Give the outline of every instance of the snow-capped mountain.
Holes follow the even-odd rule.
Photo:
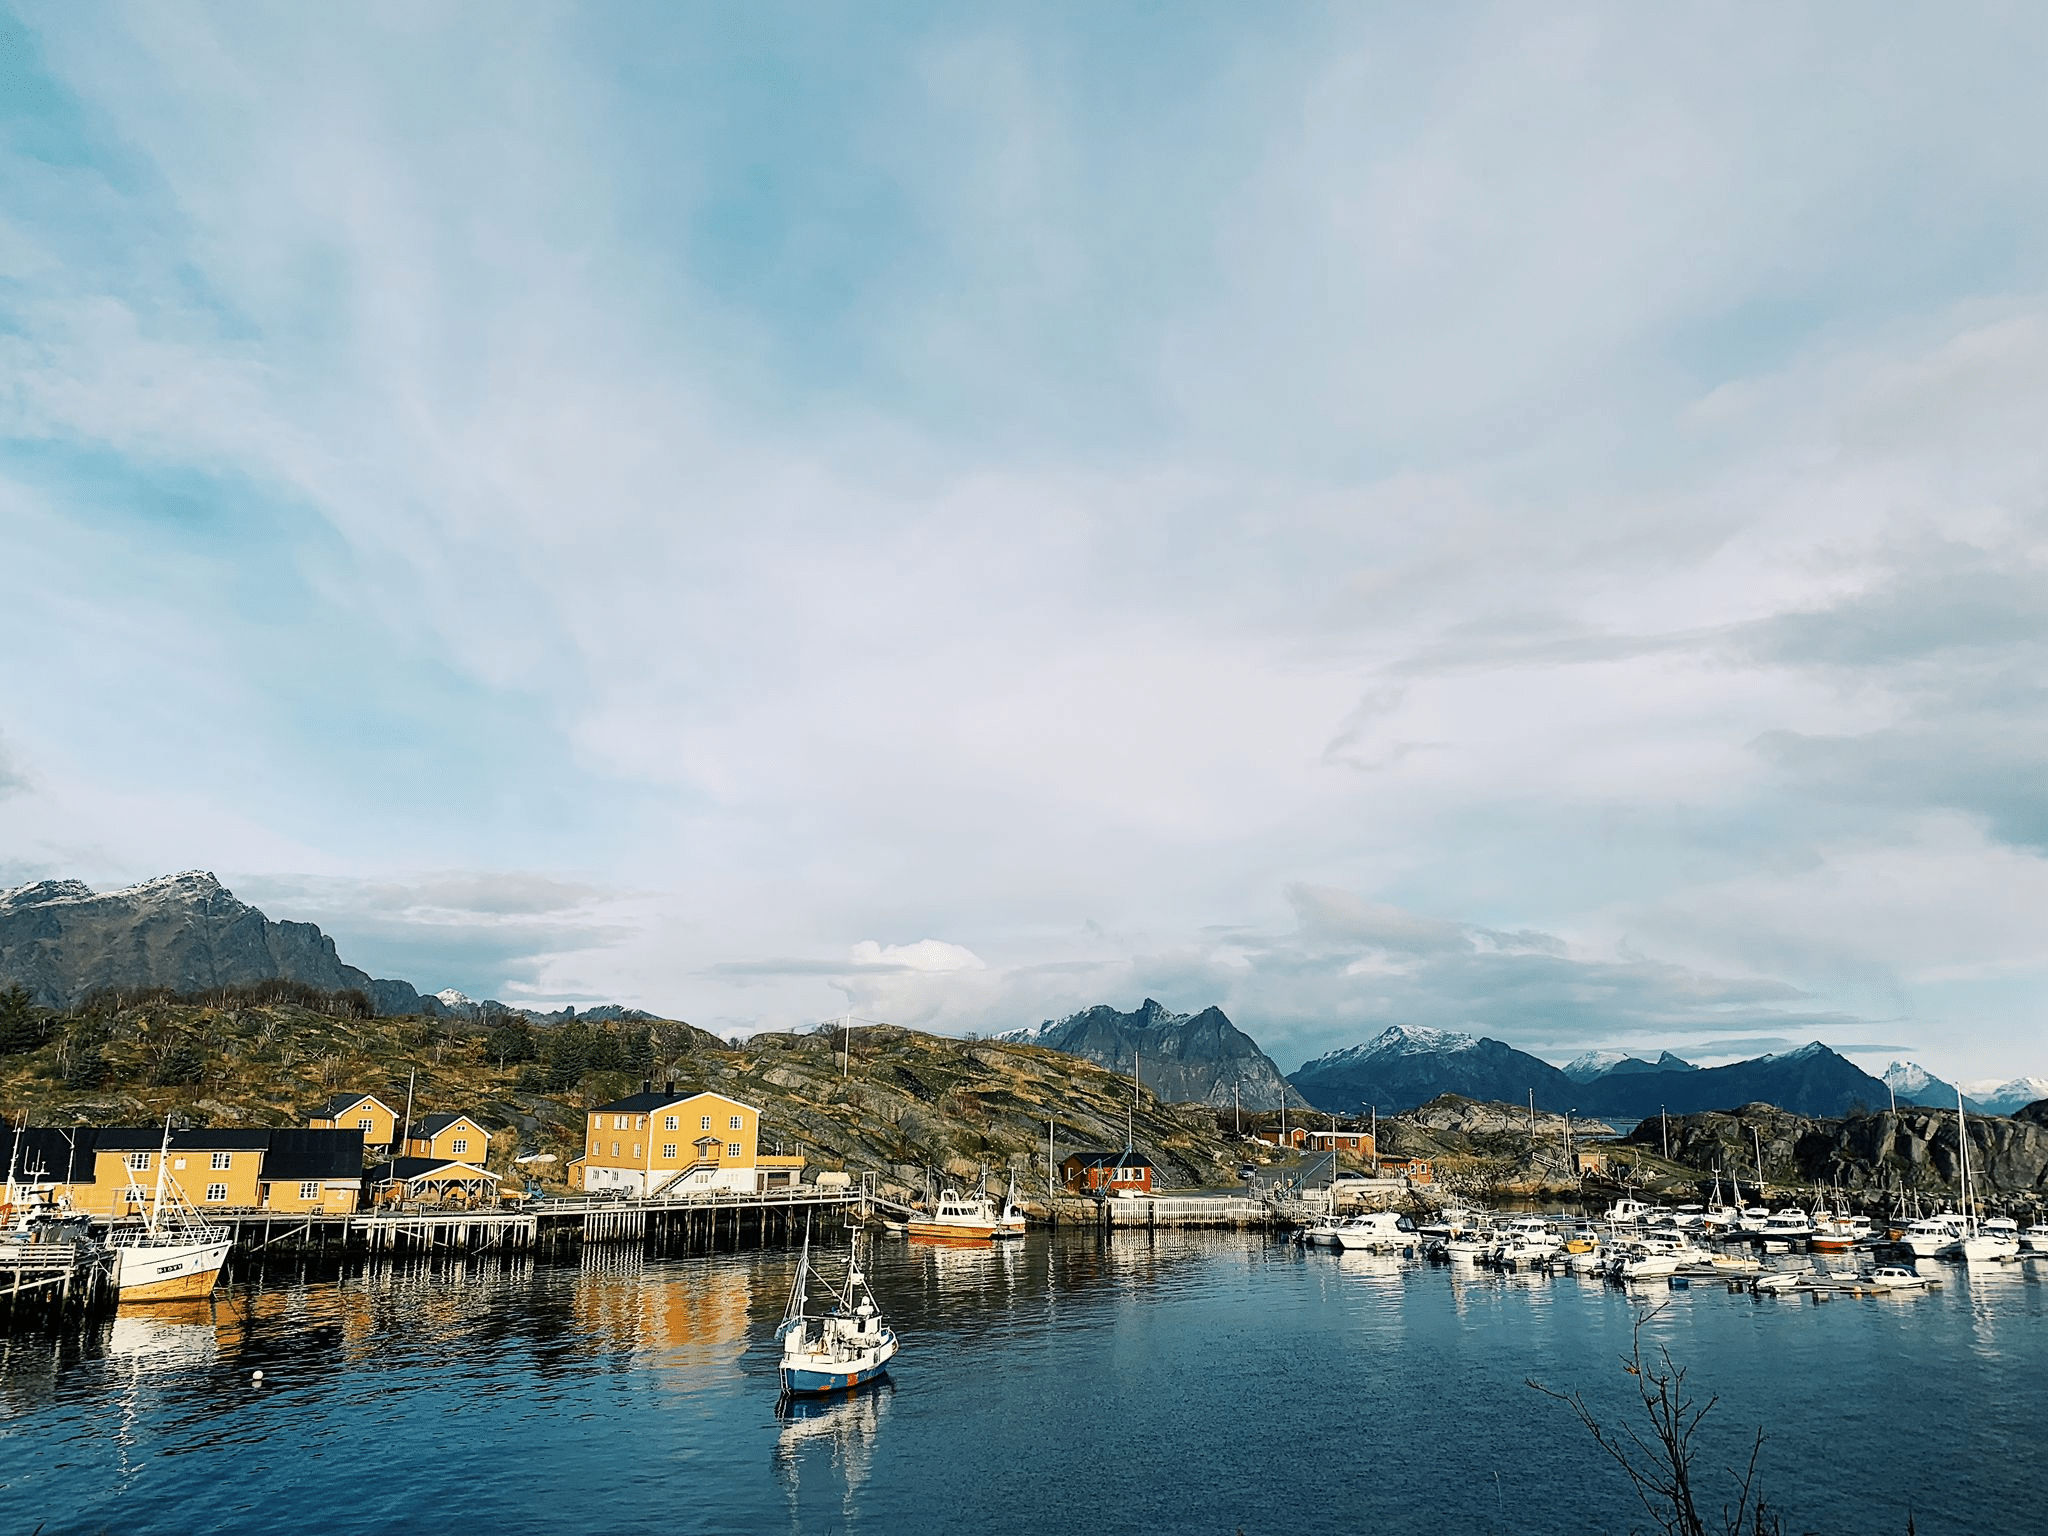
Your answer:
[[[1494,1039],[1438,1029],[1395,1024],[1362,1044],[1333,1051],[1306,1063],[1288,1079],[1315,1106],[1336,1112],[1352,1112],[1369,1103],[1387,1113],[1414,1108],[1446,1092],[1481,1100],[1523,1103],[1533,1091],[1537,1107],[1561,1110],[1574,1106],[1578,1088],[1558,1068]]]
[[[1979,1082],[1964,1086],[1972,1099],[1980,1103],[1985,1114],[2009,1116],[2030,1104],[2048,1098],[2048,1079],[2034,1076],[2023,1076],[2002,1082]]]
[[[1562,1068],[1564,1074],[1576,1082],[1586,1082],[1603,1075],[1610,1069],[1632,1058],[1629,1052],[1613,1049],[1588,1050],[1569,1062]]]
[[[1935,1108],[1953,1108],[1958,1100],[1958,1086],[1942,1080],[1917,1063],[1894,1060],[1882,1075],[1882,1080],[1901,1103],[1908,1103]],[[1965,1094],[1964,1102],[1969,1110],[1980,1113],[1997,1113],[1976,1097]]]

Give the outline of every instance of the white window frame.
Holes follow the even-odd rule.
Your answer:
[[[130,1171],[150,1171],[152,1154],[146,1151],[139,1152],[130,1152],[127,1156],[126,1165]]]
[[[219,1203],[226,1201],[228,1193],[228,1186],[224,1183],[211,1183],[206,1186],[205,1200],[210,1203]]]
[[[700,1129],[707,1130],[711,1129],[711,1116],[707,1114],[701,1117],[700,1124]]]
[[[466,1154],[468,1143],[466,1138],[457,1138],[451,1144],[451,1150],[453,1154],[458,1156]]]
[[[677,1156],[677,1144],[665,1143],[663,1146],[663,1156],[665,1160],[674,1160]]]
[[[211,1154],[211,1170],[216,1171],[226,1171],[232,1169],[232,1153],[216,1151]]]
[[[727,1143],[727,1155],[730,1157],[739,1157],[742,1153],[741,1144],[736,1142]]]
[[[744,1124],[743,1117],[737,1113],[729,1117],[729,1129],[742,1129]]]
[[[299,1199],[304,1200],[316,1200],[320,1198],[321,1188],[319,1181],[315,1180],[301,1181],[299,1188]]]
[[[673,1132],[679,1129],[679,1117],[675,1115],[669,1115],[664,1118],[664,1130]]]
[[[374,1118],[365,1115],[357,1120],[357,1128],[367,1137],[374,1131]]]

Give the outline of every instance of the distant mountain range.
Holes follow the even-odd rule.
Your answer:
[[[262,911],[239,900],[209,871],[188,871],[101,893],[76,880],[38,882],[0,891],[0,988],[23,985],[41,1007],[70,1010],[95,991],[164,988],[183,994],[281,980],[329,990],[361,990],[379,1014],[494,1018],[520,1011],[494,1000],[474,1001],[453,988],[425,997],[408,981],[376,978],[340,960],[335,942],[312,923],[269,920]],[[595,1022],[637,1022],[653,1017],[636,1010],[605,1005],[528,1015],[540,1023],[560,1023],[573,1016]]]
[[[1877,1108],[1890,1102],[1886,1085],[1818,1042],[1795,1051],[1704,1069],[1666,1052],[1654,1063],[1620,1053],[1588,1053],[1563,1070],[1497,1040],[1440,1030],[1394,1025],[1367,1042],[1327,1054],[1307,1063],[1288,1079],[1318,1108],[1349,1113],[1371,1103],[1384,1112],[1410,1110],[1444,1092],[1516,1104],[1533,1100],[1537,1109],[1624,1118],[1732,1107],[1759,1101],[1807,1115],[1841,1115],[1857,1104]]]
[[[1162,1100],[1228,1106],[1235,1100],[1247,1110],[1303,1105],[1302,1095],[1290,1088],[1274,1062],[1216,1006],[1192,1015],[1177,1014],[1148,997],[1137,1011],[1125,1013],[1103,1004],[1063,1018],[1003,1033],[997,1038],[1042,1046],[1076,1055],[1117,1071],[1130,1071],[1135,1057],[1141,1081]]]

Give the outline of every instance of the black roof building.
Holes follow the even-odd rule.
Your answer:
[[[333,1119],[367,1100],[375,1100],[383,1106],[382,1098],[370,1092],[339,1093],[329,1098],[312,1118]],[[384,1106],[388,1112],[390,1106]]]
[[[362,1177],[364,1137],[359,1129],[335,1130],[280,1129],[272,1131],[260,1175],[265,1179],[281,1181],[352,1180]]]
[[[67,1129],[51,1127],[13,1127],[0,1130],[0,1159],[4,1159],[11,1177],[18,1183],[47,1182],[78,1183],[94,1181],[97,1128],[83,1126]]]

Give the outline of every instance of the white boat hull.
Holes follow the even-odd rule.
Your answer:
[[[113,1278],[120,1302],[129,1302],[188,1299],[210,1293],[232,1245],[230,1238],[210,1238],[196,1242],[148,1244],[112,1244],[114,1263]]]

